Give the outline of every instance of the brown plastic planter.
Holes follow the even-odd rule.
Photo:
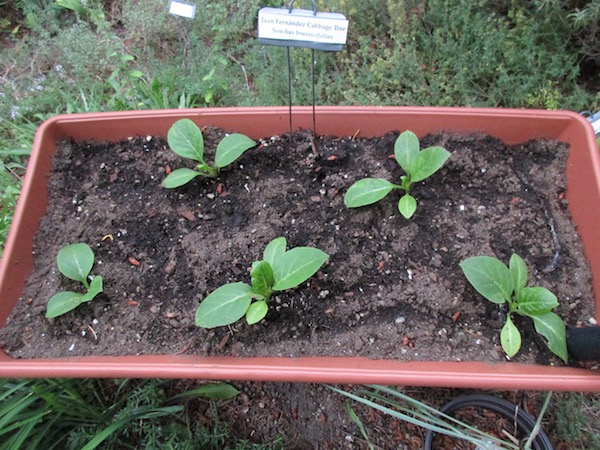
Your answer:
[[[349,383],[367,383],[443,387],[600,391],[600,373],[577,368],[501,363],[493,365],[480,362],[405,362],[354,357],[276,358],[252,358],[177,356],[84,357],[47,360],[16,360],[0,352],[0,377],[103,377],[188,378]],[[567,170],[569,208],[578,227],[594,276],[596,319],[600,320],[600,229],[597,222],[600,215],[600,161],[591,127],[585,119],[573,112],[526,110],[394,107],[323,107],[317,109],[317,126],[319,134],[346,136],[360,131],[360,136],[376,136],[392,130],[410,129],[420,136],[436,131],[449,130],[468,132],[484,131],[511,144],[541,137],[558,139],[569,143],[571,147]],[[200,124],[211,124],[257,138],[288,131],[289,121],[287,107],[258,108],[197,109],[67,115],[54,117],[43,124],[36,135],[32,155],[0,268],[0,325],[4,323],[18,299],[25,281],[33,266],[32,242],[47,205],[47,183],[51,160],[58,140],[68,138],[80,140],[116,140],[137,135],[164,135],[175,120],[186,117]],[[294,112],[294,127],[312,128],[312,109],[298,107]]]

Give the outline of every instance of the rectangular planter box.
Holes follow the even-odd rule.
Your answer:
[[[250,358],[152,355],[138,356],[18,360],[0,352],[0,377],[90,377],[185,378],[344,383],[370,383],[438,387],[459,387],[489,389],[528,389],[582,391],[600,391],[600,372],[577,368],[503,363],[492,365],[480,362],[408,362],[351,357],[271,358]],[[600,229],[597,223],[600,212],[600,158],[591,126],[584,118],[574,112],[503,109],[390,107],[319,107],[317,111],[317,132],[324,135],[350,136],[360,132],[361,137],[382,135],[389,131],[410,129],[420,136],[437,131],[484,132],[511,144],[538,138],[557,139],[571,144],[567,172],[569,209],[576,224],[594,275],[596,319],[600,320]],[[284,107],[145,111],[68,115],[57,116],[43,123],[36,135],[31,158],[0,267],[0,326],[4,324],[19,298],[25,282],[33,266],[32,242],[47,206],[47,186],[52,157],[58,141],[69,138],[77,140],[118,140],[137,135],[165,135],[173,121],[188,117],[200,125],[213,125],[257,138],[289,131],[288,109]],[[311,108],[294,108],[293,128],[311,129],[313,121]]]

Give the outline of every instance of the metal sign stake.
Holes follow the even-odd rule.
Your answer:
[[[315,50],[311,48],[311,59],[312,87],[312,105],[313,127],[313,132],[315,139],[317,135],[316,124],[316,107],[315,84],[315,75],[316,57]]]
[[[289,116],[289,120],[290,136],[293,130],[292,121],[292,80],[291,61],[290,46],[286,47],[287,53],[288,77],[288,100]]]
[[[316,50],[327,51],[341,51],[346,42],[349,22],[344,15],[337,13],[318,13],[315,0],[311,0],[313,10],[292,10],[294,0],[290,0],[287,8],[263,8],[259,9],[258,26],[258,42],[267,45],[283,46],[287,48],[288,80],[288,99],[290,135],[293,131],[292,110],[292,76],[290,47],[311,48],[312,108],[313,128],[313,133],[316,137],[316,76],[315,72],[316,60]]]
[[[196,14],[196,4],[189,1],[183,0],[169,0],[169,13],[176,16],[191,20],[195,18]],[[186,59],[185,57],[188,51],[188,45],[191,52],[190,29],[191,25],[187,23],[182,24],[183,33],[180,29],[180,35],[183,59],[182,61],[182,65],[186,65]]]

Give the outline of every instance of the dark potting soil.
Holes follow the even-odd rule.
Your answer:
[[[397,132],[375,139],[345,138],[312,138],[309,133],[267,137],[215,180],[199,178],[174,191],[160,186],[168,169],[193,165],[170,152],[163,137],[137,137],[116,144],[63,142],[55,156],[49,189],[49,207],[35,242],[35,267],[22,298],[0,336],[3,348],[16,358],[59,357],[85,355],[186,354],[252,356],[338,355],[407,360],[478,360],[494,362],[506,359],[498,343],[505,311],[479,296],[468,284],[459,267],[460,260],[477,255],[492,255],[506,263],[513,252],[523,256],[529,268],[529,284],[548,287],[561,301],[557,311],[570,326],[593,317],[591,275],[564,197],[567,144],[543,140],[508,146],[490,136],[437,134],[422,139],[422,146],[442,145],[453,154],[441,171],[412,189],[419,204],[415,217],[406,221],[397,210],[398,190],[373,206],[347,210],[342,197],[351,184],[364,176],[398,180],[403,173],[391,156]],[[266,319],[252,327],[243,322],[207,331],[193,325],[197,305],[209,292],[230,281],[250,282],[249,268],[273,237],[286,236],[289,247],[314,246],[330,254],[330,259],[314,277],[296,289],[274,296]],[[65,315],[50,321],[44,317],[47,300],[58,291],[80,289],[57,271],[56,256],[61,247],[78,241],[90,244],[97,257],[92,274],[104,276],[105,293]],[[523,348],[514,361],[560,364],[533,329],[530,321],[516,317],[523,334]],[[209,162],[223,131],[207,127],[204,131]]]

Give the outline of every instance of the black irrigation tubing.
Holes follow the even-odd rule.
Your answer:
[[[525,175],[514,169],[514,172],[523,184],[527,186],[533,193],[535,193],[540,201],[546,220],[552,240],[554,249],[553,255],[550,261],[545,267],[540,270],[544,273],[548,273],[553,272],[556,268],[560,257],[561,249],[561,245],[554,225],[554,221],[548,205],[547,197],[543,193],[539,193],[534,185],[529,181]]]
[[[526,437],[533,431],[536,423],[536,419],[517,405],[507,400],[495,396],[484,394],[472,394],[459,397],[446,404],[440,411],[448,416],[461,409],[474,408],[480,408],[494,412],[502,416],[515,423],[519,432]],[[553,446],[544,430],[540,429],[532,444],[532,450],[553,450]],[[424,450],[432,450],[433,439],[435,434],[432,430],[428,430],[425,439]]]
[[[547,266],[542,269],[542,272],[547,273],[554,271],[556,269],[560,254],[561,248],[560,242],[554,226],[554,222],[552,217],[547,207],[547,203],[545,198],[543,198],[543,207],[544,211],[550,231],[555,250],[551,260]]]
[[[596,326],[587,326],[583,327],[569,327],[567,330],[567,342],[568,354],[573,360],[580,361],[600,361],[600,327]]]

